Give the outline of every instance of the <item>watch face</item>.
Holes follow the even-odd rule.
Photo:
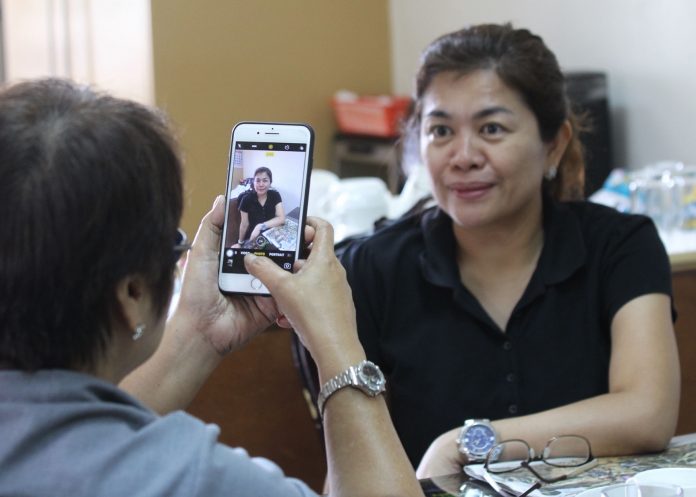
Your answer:
[[[474,456],[480,457],[484,457],[488,452],[496,443],[496,437],[492,428],[484,424],[476,424],[467,429],[462,439],[462,445],[466,448],[468,453]]]
[[[376,365],[370,362],[364,362],[358,370],[358,374],[362,382],[366,385],[368,389],[375,392],[379,392],[383,389],[385,382],[384,376]]]

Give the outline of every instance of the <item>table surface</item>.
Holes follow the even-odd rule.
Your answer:
[[[673,271],[687,270],[696,268],[696,230],[679,230],[671,232],[660,232],[660,236],[668,253]]]
[[[558,497],[568,497],[576,495],[584,490],[620,482],[639,472],[658,467],[691,467],[696,468],[696,433],[674,437],[667,450],[661,453],[619,457],[598,458],[599,463],[596,467],[584,474],[579,475],[560,484],[550,485],[532,493],[531,495],[554,495]],[[463,472],[420,481],[426,497],[499,497],[501,496],[485,483],[471,478]]]

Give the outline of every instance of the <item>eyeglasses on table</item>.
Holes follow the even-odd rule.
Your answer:
[[[524,440],[514,439],[501,442],[493,447],[487,455],[484,466],[485,470],[491,474],[498,474],[511,472],[523,468],[531,472],[536,478],[545,483],[553,483],[571,478],[595,466],[597,462],[592,453],[589,440],[582,436],[576,435],[562,435],[550,439],[546,444],[541,454],[537,456],[533,448]],[[556,475],[542,474],[547,471],[541,471],[540,465],[532,465],[537,461],[552,468],[559,468]]]

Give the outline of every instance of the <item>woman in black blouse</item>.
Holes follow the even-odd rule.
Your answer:
[[[272,180],[272,171],[266,167],[260,167],[255,171],[253,185],[254,193],[245,195],[242,199],[239,206],[241,216],[239,245],[248,240],[255,240],[264,231],[272,227],[282,226],[285,222],[285,213],[283,208],[281,195],[275,190],[271,190]]]
[[[672,320],[669,260],[652,221],[644,216],[629,215],[582,200],[584,165],[578,123],[567,98],[564,79],[557,60],[541,38],[525,29],[483,24],[446,34],[430,44],[422,55],[407,138],[419,145],[420,157],[429,174],[436,206],[416,216],[408,217],[349,247],[342,256],[356,305],[359,334],[368,358],[379,363],[390,380],[390,411],[397,431],[421,478],[461,471],[462,464],[480,462],[497,440],[523,439],[540,454],[549,438],[566,434],[586,436],[596,457],[663,450],[675,432],[679,402],[679,367]]]

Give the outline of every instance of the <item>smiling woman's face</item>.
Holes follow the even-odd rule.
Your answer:
[[[434,196],[440,206],[453,220],[456,225],[463,228],[505,226],[518,221],[541,206],[541,186],[544,173],[560,159],[549,144],[542,142],[536,118],[519,93],[506,86],[493,70],[480,70],[464,75],[448,72],[436,75],[423,95],[420,134],[421,155],[431,176]]]
[[[267,173],[261,172],[254,177],[254,188],[257,194],[266,194],[271,184],[271,180]]]

